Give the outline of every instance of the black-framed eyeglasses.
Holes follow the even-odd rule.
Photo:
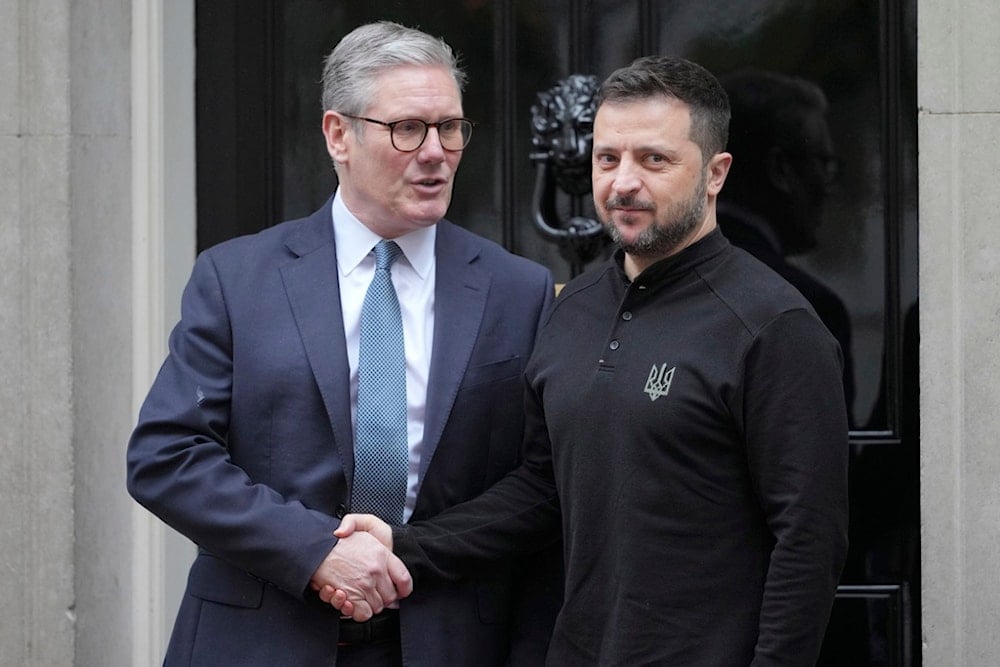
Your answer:
[[[404,119],[391,122],[387,122],[370,118],[341,113],[343,116],[384,126],[389,128],[391,143],[396,150],[403,152],[412,152],[417,150],[422,146],[431,127],[437,130],[442,148],[449,151],[461,151],[467,146],[471,138],[474,121],[464,118],[453,118],[431,123],[418,119]]]

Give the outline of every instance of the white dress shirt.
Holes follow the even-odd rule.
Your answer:
[[[412,514],[419,486],[418,472],[424,445],[423,438],[428,379],[434,330],[435,260],[434,251],[436,228],[430,225],[394,239],[404,254],[392,265],[391,276],[401,310],[406,362],[407,420],[409,459],[408,486],[403,518],[405,523]],[[339,275],[341,304],[350,372],[352,424],[356,426],[357,376],[360,318],[363,301],[375,268],[373,248],[382,239],[362,223],[346,208],[338,188],[332,207],[333,226]]]

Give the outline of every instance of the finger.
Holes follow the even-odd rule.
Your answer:
[[[350,587],[345,588],[357,608],[359,600],[363,601],[373,615],[381,612],[385,606],[395,600],[395,590],[391,585],[387,588],[383,585],[383,581],[388,581],[388,577],[383,569],[381,573],[369,572],[367,582],[356,591],[351,591]]]
[[[334,606],[340,611],[342,615],[347,616],[353,617],[355,610],[355,606],[353,602],[345,597],[341,605],[336,604],[337,597],[334,598],[335,603]]]
[[[386,606],[393,604],[398,598],[396,587],[394,582],[387,570],[385,570],[375,575],[374,583],[378,595]]]
[[[354,604],[349,598],[347,592],[329,585],[324,586],[319,596],[326,603],[341,611],[345,615],[350,616],[354,609]]]
[[[356,525],[356,517],[359,515],[348,514],[342,519],[338,528],[334,531],[334,535],[339,538],[345,538],[351,535],[358,529]]]
[[[353,603],[349,600],[346,592],[337,588],[333,595],[330,603],[339,610],[348,615],[353,611]],[[349,605],[352,609],[345,609]]]
[[[382,585],[382,581],[389,581],[387,576],[376,578],[375,585],[375,589],[370,592],[371,593],[364,598],[369,606],[373,615],[380,613],[384,610],[386,606],[395,600],[395,589],[391,585],[391,581],[387,591],[385,586]]]
[[[356,532],[365,532],[372,533],[378,536],[379,541],[385,543],[386,538],[391,540],[391,528],[384,522],[376,516],[371,514],[348,514],[342,519],[339,527],[334,531],[334,535],[338,537],[346,537]]]
[[[398,599],[404,598],[410,595],[413,590],[413,584],[411,575],[403,562],[394,554],[390,554],[387,558],[387,572],[394,585]]]
[[[357,522],[357,530],[363,530],[372,535],[388,549],[391,551],[393,546],[391,527],[375,515],[364,515],[363,519]]]
[[[333,599],[335,595],[336,590],[333,586],[325,585],[319,590],[318,595],[321,601],[325,603],[333,605]]]
[[[354,621],[362,622],[370,620],[374,614],[371,606],[365,600],[354,600],[354,610],[351,615]]]

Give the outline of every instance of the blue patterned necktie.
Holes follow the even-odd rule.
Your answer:
[[[376,268],[361,309],[356,418],[355,467],[352,504],[352,511],[375,514],[390,524],[401,524],[407,486],[408,460],[406,405],[406,371],[402,324],[398,300],[390,276],[391,265],[402,253],[396,242],[383,240],[375,246]]]

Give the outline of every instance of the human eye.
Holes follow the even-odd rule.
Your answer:
[[[460,134],[461,130],[461,119],[449,119],[440,123],[438,127],[439,132],[444,135],[453,136]]]
[[[424,129],[424,123],[416,119],[405,119],[393,123],[393,131],[397,137],[403,138],[417,136],[423,133]]]
[[[613,167],[618,162],[618,158],[612,154],[604,153],[599,153],[594,155],[594,161],[597,166],[603,168]]]

